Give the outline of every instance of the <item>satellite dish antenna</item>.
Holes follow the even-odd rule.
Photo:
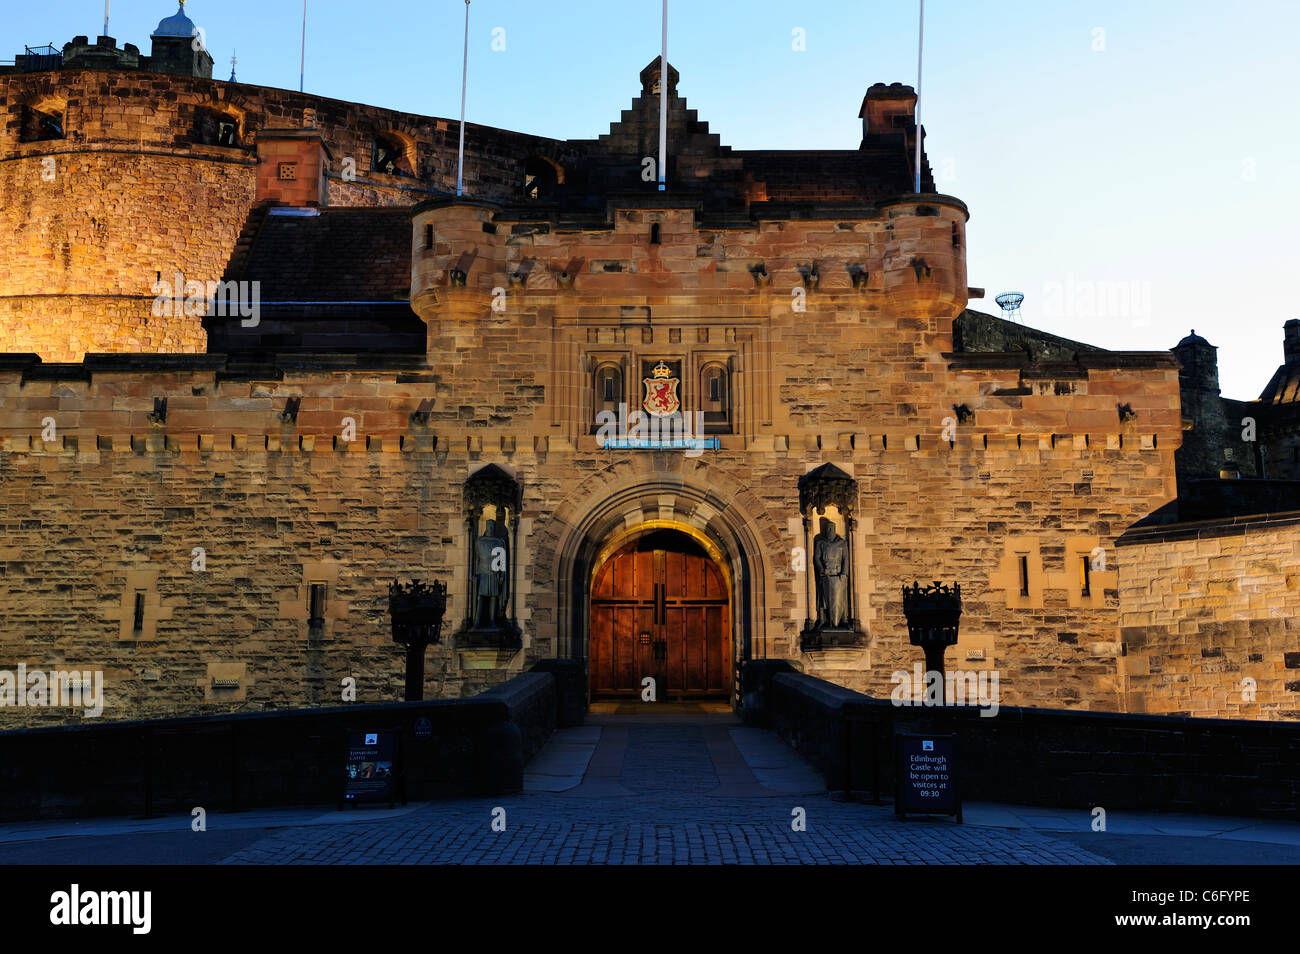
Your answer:
[[[1020,306],[1025,297],[1023,293],[1015,291],[1008,291],[995,296],[995,301],[1002,308],[1004,319],[1021,324]]]

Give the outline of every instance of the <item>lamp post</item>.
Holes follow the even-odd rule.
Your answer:
[[[423,697],[424,669],[424,654],[429,643],[439,643],[447,599],[446,585],[436,579],[430,586],[416,580],[404,586],[394,580],[390,587],[389,608],[394,641],[406,645],[406,668],[405,701],[420,701]]]
[[[954,584],[951,588],[936,581],[931,585],[923,587],[915,581],[912,587],[903,586],[903,606],[911,644],[922,648],[925,656],[927,681],[931,672],[938,672],[941,687],[945,687],[944,672],[944,653],[947,647],[955,644],[958,640],[959,618],[961,614],[961,593],[959,584]],[[946,703],[946,690],[941,688]]]

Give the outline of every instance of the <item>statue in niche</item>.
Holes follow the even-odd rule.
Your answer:
[[[492,628],[500,620],[504,619],[508,597],[508,545],[505,536],[497,536],[497,520],[488,519],[484,533],[476,540],[474,574],[476,586],[477,602],[475,628]]]
[[[847,624],[848,606],[847,545],[845,539],[837,535],[834,524],[830,519],[823,517],[820,521],[820,533],[814,538],[813,559],[816,586],[817,620],[816,625],[818,629],[831,629],[840,628]]]

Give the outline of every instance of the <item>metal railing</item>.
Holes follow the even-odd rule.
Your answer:
[[[21,71],[26,73],[61,69],[63,64],[63,54],[51,44],[38,47],[25,46],[25,54],[20,57],[15,57],[15,65],[19,66]],[[21,58],[21,65],[17,62]]]

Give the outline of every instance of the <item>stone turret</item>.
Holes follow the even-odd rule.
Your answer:
[[[161,21],[151,37],[152,43],[151,69],[156,72],[199,77],[211,79],[214,62],[212,57],[204,47],[202,34],[185,13],[185,0],[181,0],[179,9],[176,14]]]
[[[1224,450],[1227,445],[1228,423],[1220,394],[1217,364],[1217,348],[1193,331],[1172,349],[1180,365],[1179,384],[1185,431],[1182,445],[1175,454],[1179,483],[1192,479],[1219,477],[1223,471],[1236,471],[1235,462],[1226,460]]]

